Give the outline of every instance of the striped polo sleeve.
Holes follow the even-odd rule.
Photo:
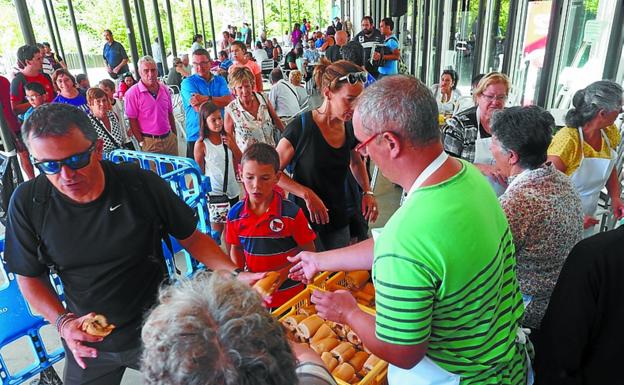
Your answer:
[[[377,309],[376,324],[376,334],[379,339],[386,342],[399,345],[416,345],[428,340],[431,329],[433,307],[436,288],[440,280],[435,272],[423,264],[401,255],[386,254],[375,257],[373,272],[373,278],[376,291],[376,305]]]

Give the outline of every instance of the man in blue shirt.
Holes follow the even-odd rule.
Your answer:
[[[106,43],[103,48],[103,56],[110,78],[117,79],[119,75],[129,71],[128,62],[128,57],[125,49],[118,41],[114,41],[112,32],[108,29],[104,31],[104,36]]]
[[[398,39],[393,35],[394,21],[390,18],[383,18],[380,23],[380,30],[385,38],[384,44],[387,50],[384,50],[383,61],[384,59],[384,65],[379,67],[378,71],[381,76],[385,76],[398,74],[398,61],[400,57],[400,53]]]
[[[204,102],[211,101],[220,108],[223,115],[223,108],[230,103],[233,99],[224,78],[218,75],[213,75],[210,70],[211,64],[210,54],[204,49],[199,49],[193,52],[192,59],[192,64],[195,69],[196,73],[193,75],[184,79],[181,84],[181,94],[185,112],[187,148],[186,155],[193,160],[193,153],[195,142],[198,138],[199,132],[199,116],[198,112],[199,108]]]

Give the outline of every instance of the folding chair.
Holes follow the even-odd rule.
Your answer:
[[[32,352],[32,360],[28,366],[19,369],[14,373],[10,372],[1,354],[0,355],[0,380],[3,385],[14,385],[23,383],[36,375],[45,372],[55,378],[58,384],[60,380],[54,371],[52,365],[63,359],[65,354],[62,347],[52,352],[47,351],[40,334],[41,328],[49,323],[41,317],[33,315],[19,288],[15,275],[7,272],[7,265],[2,257],[2,267],[0,273],[4,275],[6,281],[0,289],[0,349],[5,347],[25,337]],[[0,251],[4,252],[4,239],[0,239]]]

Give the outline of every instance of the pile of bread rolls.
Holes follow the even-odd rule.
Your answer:
[[[345,277],[339,283],[327,286],[325,290],[333,291],[341,289],[346,289],[350,291],[358,303],[368,307],[375,308],[375,290],[372,282],[370,282],[370,273],[365,270],[359,270],[345,273]]]
[[[315,313],[314,305],[299,308],[296,314],[284,317],[281,322],[287,330],[288,337],[294,341],[308,343],[313,350],[318,353],[325,364],[334,377],[346,382],[354,384],[359,382],[381,360],[366,349],[357,335],[346,325],[324,320]]]

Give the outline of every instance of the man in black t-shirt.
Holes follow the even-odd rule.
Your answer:
[[[161,236],[171,234],[196,258],[210,268],[236,272],[234,265],[210,238],[196,230],[196,219],[192,210],[174,194],[166,182],[153,173],[131,165],[119,165],[101,161],[103,145],[85,113],[68,104],[48,104],[38,108],[23,126],[23,137],[42,175],[19,186],[10,202],[6,235],[5,256],[9,271],[16,274],[22,292],[33,308],[57,327],[67,354],[64,375],[64,384],[119,384],[126,367],[138,368],[140,355],[140,331],[143,313],[154,304],[159,286],[165,278],[161,253]],[[81,331],[82,322],[93,313],[102,314],[117,328],[105,338],[91,336]],[[50,284],[48,274],[50,270],[57,272],[63,282],[67,309],[63,307]],[[250,283],[261,276],[242,272],[238,277]]]
[[[358,42],[364,46],[365,69],[376,78],[378,77],[378,65],[373,65],[370,63],[371,55],[371,51],[375,61],[380,59],[379,53],[374,53],[372,47],[367,47],[367,43],[377,43],[383,45],[385,39],[379,30],[375,28],[373,19],[369,16],[364,16],[361,23],[362,30],[357,34],[356,34],[352,40]]]

